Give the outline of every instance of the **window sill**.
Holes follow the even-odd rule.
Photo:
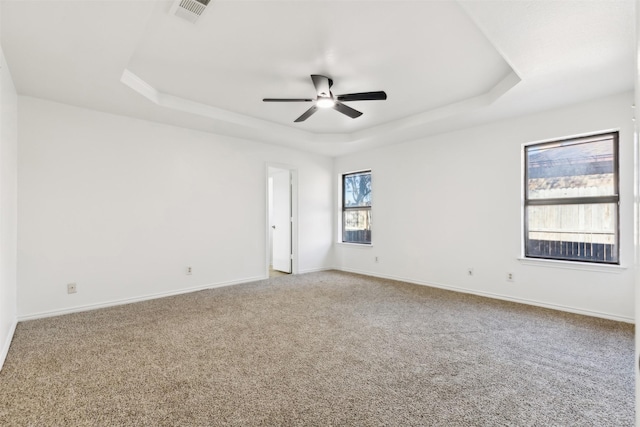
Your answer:
[[[363,244],[357,243],[341,242],[337,242],[334,244],[350,247],[368,248],[372,248],[373,246],[373,244]]]
[[[524,265],[533,266],[538,266],[554,268],[568,269],[572,270],[589,271],[618,274],[627,270],[627,267],[619,265],[603,264],[569,261],[556,260],[532,258],[523,258],[521,257],[517,260]]]

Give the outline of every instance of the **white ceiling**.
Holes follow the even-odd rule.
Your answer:
[[[170,14],[172,1],[108,0],[14,0],[2,0],[1,44],[19,93],[83,107],[222,134],[290,146],[333,156],[484,122],[547,109],[634,89],[634,0],[431,1],[213,0],[195,24]],[[332,110],[321,110],[303,123],[292,122],[311,105],[307,103],[262,103],[262,97],[309,98],[316,96],[309,74],[324,74],[334,79],[333,94],[385,90],[387,101],[363,101],[347,103],[365,114],[354,120]]]

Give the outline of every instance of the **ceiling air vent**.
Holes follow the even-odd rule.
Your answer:
[[[193,23],[195,23],[210,2],[210,0],[176,0],[171,9],[170,13],[187,20]]]

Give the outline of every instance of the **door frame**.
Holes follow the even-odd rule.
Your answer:
[[[265,193],[264,203],[265,209],[265,226],[264,230],[265,242],[264,271],[264,277],[268,279],[269,275],[270,253],[272,249],[270,246],[269,232],[270,228],[269,207],[269,168],[275,168],[289,171],[291,180],[291,214],[292,218],[291,229],[291,251],[292,257],[291,270],[291,274],[298,274],[298,171],[296,167],[291,165],[273,162],[265,162],[265,184],[264,182]]]

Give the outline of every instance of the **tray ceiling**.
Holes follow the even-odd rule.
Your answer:
[[[288,145],[335,156],[372,146],[399,141],[475,123],[633,89],[634,34],[633,1],[604,2],[492,1],[245,1],[213,0],[194,24],[170,13],[173,2],[107,1],[48,1],[2,2],[2,45],[19,93],[93,109],[228,135]],[[262,97],[315,97],[309,74],[324,74],[334,79],[333,94],[385,90],[387,101],[360,101],[347,103],[365,114],[354,120],[332,110],[320,111],[303,123],[292,122],[311,105],[304,103],[263,104]]]

